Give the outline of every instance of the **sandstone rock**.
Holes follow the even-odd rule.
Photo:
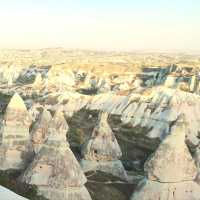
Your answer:
[[[139,88],[142,87],[143,83],[144,82],[140,79],[138,78],[134,81],[133,85],[135,88]]]
[[[84,81],[83,88],[90,88],[91,87],[91,83],[93,75],[92,75],[89,71],[86,76]]]
[[[84,159],[82,159],[81,164],[84,171],[90,171],[95,170],[95,168],[102,171],[110,173],[116,176],[120,176],[121,178],[126,179],[127,177],[126,173],[121,162],[119,159],[122,155],[122,153],[119,145],[110,127],[107,122],[108,114],[104,112],[105,113],[100,113],[99,118],[97,125],[94,129],[91,137],[84,145],[82,152]]]
[[[83,173],[79,164],[69,147],[66,137],[67,124],[62,113],[59,110],[54,116],[48,130],[49,134],[47,141],[43,144],[39,152],[33,161],[24,173],[20,178],[21,181],[32,185],[36,185],[40,194],[47,198],[51,200],[90,200],[91,198],[87,190],[84,186],[87,180]]]
[[[93,130],[91,138],[86,142],[85,147],[84,149],[83,147],[83,154],[86,159],[91,160],[104,160],[108,161],[112,160],[116,160],[120,158],[122,154],[121,150],[117,141],[107,121],[108,114],[106,113],[101,113],[99,117],[99,120],[96,127]]]
[[[190,91],[190,87],[188,83],[184,82],[182,82],[178,85],[178,89],[179,89],[183,91],[188,92]]]
[[[50,70],[49,70],[47,75],[48,77],[48,84],[50,85],[52,84],[58,86],[60,91],[62,90],[64,86],[74,86],[76,82],[76,79],[74,73],[70,70],[64,70],[66,71],[60,70],[61,69],[57,66],[52,66]]]
[[[162,182],[177,182],[194,180],[197,174],[197,170],[194,163],[192,156],[191,156],[187,147],[185,143],[185,134],[186,128],[185,121],[179,121],[182,119],[179,119],[176,123],[176,125],[172,128],[171,133],[161,144],[153,156],[153,158],[148,161],[145,165],[145,170],[148,174],[148,177],[150,180]]]
[[[42,77],[40,73],[38,73],[35,78],[33,85],[33,88],[36,89],[41,89],[41,88],[43,85],[43,81]]]
[[[39,118],[40,114],[40,110],[44,109],[42,108],[44,107],[39,104],[34,104],[30,107],[29,112],[30,114],[33,122],[36,122]]]
[[[44,108],[44,109],[40,116],[39,117],[38,121],[35,124],[32,130],[31,137],[32,135],[32,141],[34,148],[34,150],[36,153],[39,152],[40,149],[43,143],[47,140],[48,134],[48,130],[50,122],[52,119],[50,112],[48,111]]]
[[[193,160],[189,152],[185,143],[185,130],[186,122],[184,117],[180,117],[177,121],[175,125],[172,129],[171,134],[162,142],[153,156],[145,165],[145,170],[148,176],[147,175],[148,180],[144,179],[138,186],[137,190],[132,194],[131,200],[176,200],[198,200],[200,193],[200,187],[194,180],[197,174],[197,170]]]
[[[0,82],[4,84],[7,84],[8,86],[12,86],[14,82],[15,82],[19,75],[19,69],[13,65],[3,65],[2,67],[1,65],[0,74],[0,78],[1,78]]]
[[[104,79],[99,81],[100,83],[98,85],[98,92],[100,93],[104,93],[110,91],[111,91],[111,87],[109,83]]]
[[[191,92],[195,92],[197,90],[198,84],[198,80],[196,75],[193,75],[191,79],[190,86],[190,90]]]
[[[192,181],[189,181],[177,183],[162,183],[145,179],[139,184],[137,190],[133,195],[130,200],[199,200],[199,194],[200,190],[199,188],[200,186],[196,183]]]
[[[175,88],[177,85],[177,77],[175,76],[170,75],[168,76],[167,77],[165,82],[165,86],[171,88]]]
[[[199,145],[196,149],[195,153],[194,154],[194,158],[198,171],[198,173],[196,179],[197,183],[200,184],[200,148]]]
[[[11,99],[6,109],[6,112],[4,118],[3,125],[1,129],[0,156],[0,168],[1,170],[12,169],[23,169],[26,165],[26,163],[29,158],[31,154],[32,148],[30,145],[30,142],[29,127],[31,123],[31,119],[29,114],[23,101],[20,96],[16,93]]]

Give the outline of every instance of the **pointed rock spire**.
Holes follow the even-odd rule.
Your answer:
[[[7,107],[1,132],[0,158],[0,169],[4,170],[5,169],[23,169],[25,166],[28,159],[29,158],[32,151],[32,147],[30,146],[30,142],[29,127],[31,123],[31,118],[21,97],[16,93],[11,99]]]
[[[97,124],[92,133],[91,137],[85,145],[85,147],[83,150],[83,154],[86,160],[100,160],[104,161],[117,160],[122,156],[122,152],[113,132],[112,131],[107,121],[108,115],[108,113],[104,112],[99,114],[99,118]]]
[[[41,74],[42,73],[38,73],[35,78],[34,82],[33,83],[33,87],[36,88],[41,88],[39,87],[43,85],[43,80]]]
[[[67,123],[64,117],[64,115],[63,113],[59,108],[55,113],[53,118],[50,124],[48,131],[49,137],[48,135],[48,139],[49,143],[51,141],[55,142],[57,141],[60,145],[61,143],[68,144],[68,142],[66,136],[69,128]],[[56,135],[55,133],[56,131]]]
[[[145,165],[145,170],[147,173],[147,179],[144,179],[138,186],[138,187],[131,197],[131,200],[176,200],[198,200],[200,193],[200,186],[194,181],[197,174],[197,169],[193,160],[185,143],[186,126],[186,122],[184,116],[181,116],[171,130],[171,134],[167,136],[165,140],[162,142],[153,156]]]
[[[32,142],[34,146],[34,149],[36,153],[40,150],[41,145],[47,140],[48,134],[48,130],[50,122],[52,119],[50,112],[45,108],[44,108],[38,120],[35,124],[32,130],[31,136],[32,134]]]
[[[123,166],[120,160],[119,159],[122,155],[122,153],[119,145],[116,139],[114,134],[111,129],[107,121],[108,115],[108,113],[104,112],[103,112],[99,114],[99,118],[97,124],[92,133],[92,135],[89,139],[84,145],[82,151],[83,158],[81,162],[82,167],[85,172],[87,171],[98,170],[113,174],[113,175],[118,176],[123,179],[127,179],[127,175]]]
[[[189,151],[185,143],[185,139],[186,127],[185,121],[183,117],[179,118],[175,125],[172,129],[171,134],[164,140],[155,153],[152,159],[149,160],[145,166],[145,171],[147,171],[149,179],[162,182],[177,182],[181,181],[194,180],[195,177],[197,173],[197,170],[195,164]]]
[[[66,140],[66,131],[68,127],[63,115],[60,111],[57,111],[54,116],[50,124],[49,129],[48,138],[46,142],[42,146],[39,152],[33,161],[21,177],[21,181],[32,185],[36,185],[40,194],[51,200],[67,200],[71,199],[76,200],[90,200],[91,198],[87,190],[84,185],[87,181],[85,176],[81,169],[79,164],[74,155],[70,149],[68,144]]]
[[[6,124],[14,123],[20,125],[29,125],[30,127],[31,122],[31,118],[29,114],[25,104],[23,100],[19,95],[18,93],[15,93],[11,99],[6,109],[6,114],[5,112],[4,120]]]
[[[10,101],[7,107],[7,111],[10,110],[21,110],[25,111],[27,110],[23,100],[18,93],[15,93],[10,100]]]

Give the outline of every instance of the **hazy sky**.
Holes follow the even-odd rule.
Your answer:
[[[200,51],[200,0],[0,0],[0,48],[33,48],[54,47],[77,48],[81,48],[103,50],[140,50],[144,49],[149,50],[177,50]]]

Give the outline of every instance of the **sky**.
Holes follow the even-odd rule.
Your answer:
[[[200,0],[0,0],[0,48],[40,48],[63,47],[69,49],[73,48],[101,50],[123,50],[127,51],[138,50],[184,51],[200,52]]]

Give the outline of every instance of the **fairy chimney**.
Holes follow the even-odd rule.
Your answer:
[[[194,181],[197,174],[197,169],[194,162],[192,157],[185,143],[186,125],[185,119],[182,116],[173,127],[170,135],[162,142],[153,156],[150,160],[146,162],[145,166],[145,170],[147,174],[147,178],[142,181],[138,186],[138,188],[131,198],[131,200],[166,200],[164,199],[173,200],[175,199],[180,200],[198,200],[200,193],[200,186]]]
[[[50,200],[92,200],[87,190],[84,185],[87,181],[85,176],[81,169],[79,164],[71,150],[70,150],[68,142],[66,140],[66,131],[68,127],[63,115],[60,111],[57,111],[52,120],[48,129],[48,138],[46,142],[42,146],[40,150],[33,161],[24,173],[20,178],[20,181],[24,182],[31,185],[37,185],[39,194],[42,195]]]
[[[43,80],[41,74],[42,73],[38,73],[35,78],[34,82],[33,83],[33,88],[37,89],[41,89],[40,88],[43,84]]]
[[[40,149],[43,143],[47,140],[48,134],[48,129],[50,122],[52,119],[50,112],[44,108],[38,120],[35,124],[32,130],[31,135],[32,138],[31,138],[34,148],[34,150],[36,153],[39,152]]]
[[[92,135],[89,139],[84,145],[82,151],[83,158],[81,162],[82,167],[85,172],[87,171],[98,170],[113,174],[114,175],[124,179],[127,179],[127,175],[123,166],[120,160],[119,160],[122,155],[122,153],[119,145],[116,139],[114,134],[111,129],[107,121],[108,115],[108,113],[104,112],[99,114],[99,118],[97,124],[92,133]]]
[[[15,93],[13,97],[11,99],[6,109],[6,110],[3,123],[1,130],[0,153],[0,169],[2,170],[13,169],[23,169],[31,156],[32,148],[30,144],[30,141],[29,128],[31,124],[31,118],[24,103],[24,102],[20,96],[16,93]]]

